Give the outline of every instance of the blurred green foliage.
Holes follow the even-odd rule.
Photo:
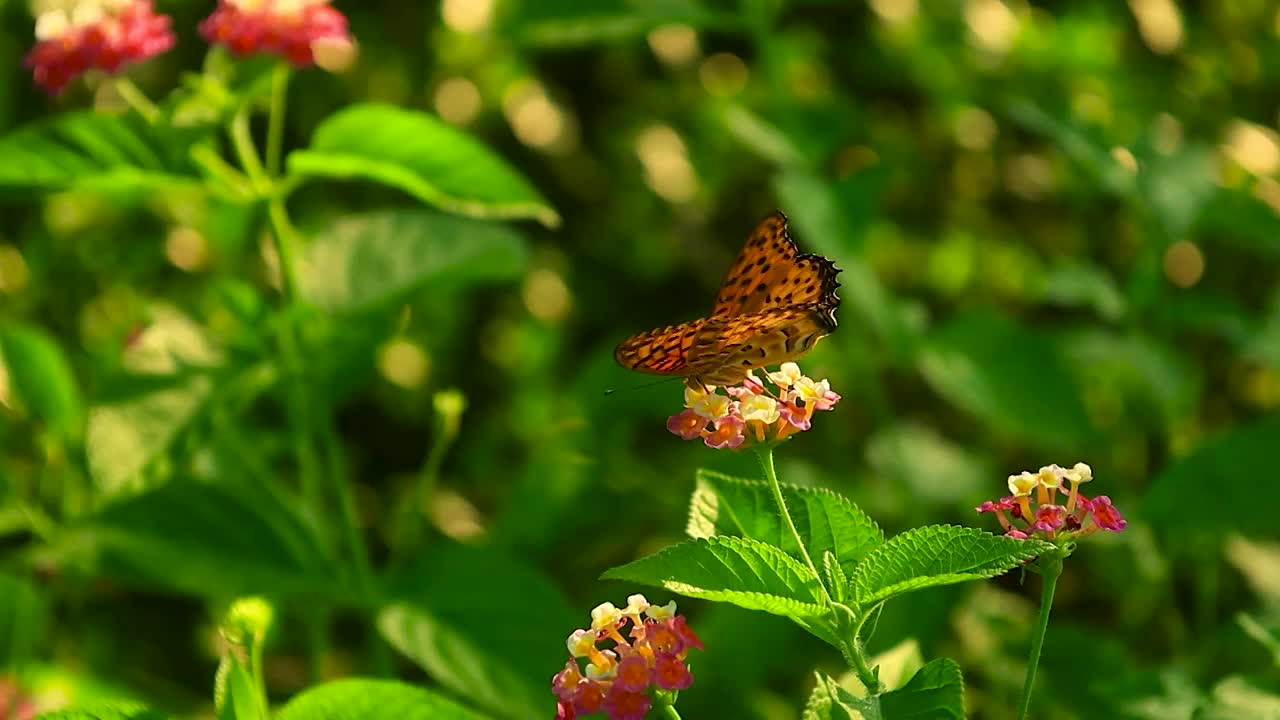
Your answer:
[[[194,27],[212,3],[161,1],[180,35],[178,49],[131,72],[153,98],[180,86],[186,127],[160,132],[128,114],[109,82],[45,99],[20,66],[34,26],[24,2],[0,3],[0,652],[26,683],[68,699],[133,698],[172,712],[209,712],[217,617],[238,593],[270,594],[281,615],[267,648],[268,693],[281,704],[320,677],[392,674],[448,694],[420,701],[395,688],[332,685],[285,708],[388,695],[388,702],[461,704],[502,717],[549,717],[565,638],[600,601],[620,602],[637,588],[599,575],[682,538],[697,467],[755,477],[754,459],[682,442],[662,426],[681,404],[676,382],[649,387],[612,364],[612,346],[631,333],[703,315],[745,234],[774,207],[784,209],[800,247],[832,257],[843,270],[841,325],[802,365],[845,397],[839,407],[778,453],[783,481],[835,489],[856,501],[890,536],[928,521],[984,526],[972,506],[1003,493],[1005,475],[1049,463],[1091,463],[1094,493],[1110,495],[1132,520],[1125,534],[1089,543],[1066,565],[1045,650],[1036,718],[1260,717],[1280,696],[1280,547],[1271,495],[1280,476],[1269,453],[1280,444],[1280,9],[1274,2],[918,0],[771,0],[338,2],[361,45],[358,64],[340,76],[311,70],[293,78],[285,134],[289,171],[309,177],[289,201],[304,244],[299,278],[284,278],[258,208],[208,173],[224,108],[182,79],[206,61]],[[956,658],[972,717],[1012,718],[1035,607],[1035,590],[1010,577],[907,595],[879,618],[872,652],[916,640],[924,658]],[[680,604],[708,646],[679,705],[685,717],[797,718],[818,670],[839,675],[839,655],[783,619],[688,599]],[[351,507],[305,481],[328,472],[355,482]],[[363,544],[373,561],[377,606],[353,554]],[[291,327],[301,328],[296,364],[276,350]],[[433,396],[458,387],[466,406],[441,413]],[[281,288],[292,281],[308,305],[280,311]],[[355,518],[355,543],[332,519]]]

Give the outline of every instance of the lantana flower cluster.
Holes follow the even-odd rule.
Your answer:
[[[26,66],[32,70],[35,83],[54,95],[62,92],[69,83],[92,69],[114,74],[126,66],[165,52],[174,46],[176,39],[168,16],[155,13],[152,0],[45,0],[46,7],[36,19],[36,44],[26,58]],[[219,0],[216,10],[199,25],[200,34],[211,44],[223,46],[238,57],[262,53],[281,57],[298,67],[317,65],[335,71],[348,65],[356,52],[345,16],[326,0]]]
[[[795,362],[782,363],[779,371],[767,373],[763,381],[750,372],[740,385],[726,387],[723,395],[714,387],[685,389],[685,410],[667,419],[667,429],[687,440],[702,439],[707,446],[719,449],[731,449],[781,440],[793,434],[810,429],[815,411],[832,409],[842,397],[832,391],[826,379],[816,381],[803,374]]]
[[[144,60],[168,50],[176,43],[169,17],[154,12],[152,0],[80,0],[48,8],[37,17],[35,32],[37,42],[26,58],[25,64],[33,73],[35,83],[53,94],[60,93],[70,82],[91,69],[114,73],[129,64]]]
[[[621,609],[606,601],[591,611],[591,628],[575,630],[566,641],[570,656],[563,669],[552,678],[552,689],[559,699],[556,717],[560,720],[571,720],[581,714],[606,712],[610,720],[641,720],[652,706],[651,692],[671,692],[686,689],[693,683],[693,677],[685,660],[690,648],[703,649],[703,644],[676,609],[675,601],[662,606],[650,604],[642,594],[629,596],[627,606]],[[580,665],[580,659],[586,659],[585,668]]]
[[[0,717],[9,720],[33,720],[37,715],[37,707],[33,698],[26,693],[13,676],[0,676]]]
[[[353,45],[345,16],[331,6],[329,0],[220,0],[217,9],[200,24],[200,33],[209,43],[222,45],[235,55],[243,56],[260,53],[272,54],[286,59],[297,67],[307,67],[316,64],[317,52],[323,53],[326,47],[349,48]]]
[[[1023,539],[1034,537],[1049,540],[1068,540],[1086,536],[1102,530],[1120,532],[1126,528],[1127,522],[1108,496],[1087,497],[1079,492],[1080,486],[1094,479],[1090,465],[1077,462],[1071,469],[1065,469],[1055,464],[1043,467],[1037,473],[1027,472],[1009,476],[1008,485],[1011,495],[984,503],[975,509],[980,513],[994,512],[1008,536]],[[1059,494],[1066,495],[1060,503]]]

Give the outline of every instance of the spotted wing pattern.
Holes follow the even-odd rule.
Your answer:
[[[831,260],[818,255],[801,254],[787,231],[787,218],[780,212],[775,212],[760,223],[751,234],[720,287],[711,317],[720,318],[753,313],[767,308],[818,302],[838,303],[835,291],[839,284],[836,278],[839,271]]]
[[[801,254],[786,232],[786,218],[779,211],[763,221],[752,234],[725,279],[710,317],[643,333],[625,340],[615,351],[615,359],[624,367],[650,373],[685,377],[691,385],[730,385],[741,381],[750,370],[796,359],[836,328],[835,312],[839,304],[836,275],[839,271],[830,260],[819,256]]]

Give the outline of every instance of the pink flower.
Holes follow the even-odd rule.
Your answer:
[[[642,692],[649,686],[652,672],[648,662],[642,657],[636,654],[629,654],[619,662],[613,686],[627,692],[638,693]]]
[[[329,4],[329,0],[219,0],[218,7],[199,25],[200,34],[211,44],[222,45],[238,57],[261,53],[274,55],[284,58],[297,67],[308,67],[317,63],[316,51],[330,52],[336,46],[354,47],[345,16]]]
[[[1112,503],[1108,496],[1099,496],[1089,501],[1085,501],[1086,508],[1091,514],[1096,524],[1103,529],[1114,532],[1119,532],[1127,528],[1127,522],[1121,515],[1119,511]]]
[[[685,441],[700,437],[707,423],[706,419],[699,415],[691,409],[685,409],[680,413],[669,418],[667,424],[667,429],[674,434],[681,436]]]
[[[647,694],[623,691],[615,687],[614,691],[610,693],[606,701],[606,706],[610,720],[643,720],[651,705],[650,699]]]
[[[675,603],[655,607],[641,595],[632,595],[625,609],[619,610],[610,603],[600,604],[592,613],[592,626],[605,626],[604,630],[574,630],[568,644],[573,655],[562,670],[553,677],[551,687],[558,699],[557,718],[572,720],[575,716],[606,710],[611,720],[639,720],[651,709],[650,689],[676,690],[688,688],[694,680],[685,660],[690,647],[703,648],[702,643],[688,626],[683,616],[675,614]],[[578,657],[593,658],[585,673],[580,670]],[[616,631],[624,629],[627,623],[633,624],[628,638]],[[608,643],[610,649],[597,648],[596,643]]]
[[[803,408],[798,406],[793,402],[789,401],[781,404],[777,407],[783,421],[799,431],[808,431],[811,427],[811,419],[809,413]]]
[[[32,70],[35,83],[54,95],[61,93],[69,83],[88,71],[95,69],[114,74],[128,65],[142,61],[172,48],[176,40],[170,26],[170,17],[154,13],[151,0],[81,0],[68,9],[64,7],[46,11],[37,18],[36,29],[37,42],[25,59],[25,65]]]
[[[1078,463],[1068,470],[1056,465],[1045,466],[1037,473],[1026,472],[1008,476],[1008,487],[1013,494],[993,501],[986,501],[974,509],[980,513],[994,513],[1008,537],[1023,539],[1034,537],[1059,542],[1089,535],[1100,530],[1118,532],[1126,529],[1127,523],[1105,495],[1091,500],[1078,492],[1080,485],[1093,479],[1091,467],[1083,463]],[[1068,481],[1067,502],[1063,505],[1055,502],[1056,494],[1062,490],[1063,480]]]
[[[827,389],[822,397],[815,400],[814,406],[816,410],[830,410],[842,399],[840,395],[831,390]]]
[[[745,440],[743,433],[745,423],[739,415],[731,414],[714,422],[714,430],[704,437],[704,443],[709,447],[718,449],[729,448],[735,448],[741,445]]]
[[[656,656],[654,670],[655,684],[664,690],[683,690],[691,686],[693,679],[686,665],[680,657],[666,653],[661,653]]]

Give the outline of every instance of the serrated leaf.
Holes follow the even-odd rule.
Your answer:
[[[328,683],[311,688],[291,700],[277,715],[277,720],[481,720],[485,717],[435,692],[394,681],[353,678]]]
[[[822,558],[822,566],[824,574],[824,581],[836,602],[844,603],[847,599],[848,579],[835,554],[829,551],[824,551]]]
[[[649,556],[607,571],[600,577],[661,587],[686,596],[731,603],[746,608],[791,617],[816,617],[824,614],[819,583],[802,564],[776,547],[748,538],[718,536],[679,543]]]
[[[923,376],[935,390],[953,404],[977,416],[996,428],[1050,449],[1067,444],[1078,444],[1089,439],[1093,432],[1074,379],[1055,350],[1052,339],[993,312],[972,311],[953,318],[929,337],[919,364]]]
[[[781,548],[797,559],[801,556],[789,531],[784,528],[772,493],[765,482],[741,479],[700,468],[696,475],[696,488],[692,497],[686,531],[691,537],[738,536],[750,538]],[[830,490],[782,485],[784,500],[811,557],[820,558],[825,551],[833,551],[845,573],[851,573],[859,561],[884,541],[883,533],[873,520],[848,499]]]
[[[858,697],[838,684],[835,680],[821,673],[817,674],[818,682],[806,705],[802,720],[961,720],[965,717],[963,699],[963,679],[958,664],[947,658],[939,658],[923,666],[903,687],[871,697]]]
[[[489,549],[437,542],[427,554],[401,569],[387,585],[388,604],[378,613],[377,626],[387,642],[422,667],[436,681],[488,711],[509,718],[542,718],[554,704],[548,690],[548,677],[564,664],[564,638],[582,621],[552,582],[533,566]],[[521,604],[538,609],[535,623],[523,614],[511,612],[513,597]]]
[[[95,553],[98,572],[143,587],[155,586],[212,597],[258,594],[284,595],[310,593],[340,594],[344,591],[322,549],[322,543],[291,507],[262,487],[214,485],[191,482],[173,482],[112,504],[62,531],[59,537],[58,553]]]
[[[996,576],[1052,548],[1050,544],[1034,540],[1022,540],[996,535],[971,528],[941,525],[913,529],[894,537],[871,553],[854,571],[852,578],[856,602],[863,608],[892,596],[921,588],[963,582]]]
[[[38,327],[8,326],[0,329],[0,359],[8,372],[9,384],[17,399],[27,410],[44,422],[67,442],[82,437],[85,414],[80,391],[69,361],[54,339]]]
[[[843,688],[832,678],[818,671],[816,675],[816,684],[807,701],[801,720],[881,720],[878,705],[872,700],[855,696]]]
[[[522,273],[528,258],[524,239],[516,230],[501,224],[419,210],[415,211],[385,211],[345,217],[332,224],[310,244],[303,259],[299,288],[303,297],[323,309],[337,313],[356,313],[380,307],[423,285],[442,290],[513,279]]]
[[[163,150],[153,145],[155,132],[143,129],[136,118],[91,111],[64,113],[52,119],[23,127],[0,138],[0,191],[46,191],[81,190],[136,197],[175,187],[198,188],[193,178],[173,171],[163,160]]]
[[[358,103],[328,117],[316,130],[309,148],[292,152],[287,159],[290,173],[304,176],[369,180],[395,187],[424,202],[452,213],[480,218],[534,218],[550,228],[560,225],[560,217],[533,185],[493,151],[469,135],[428,114],[386,105]]]
[[[886,720],[964,720],[964,685],[961,670],[956,662],[948,658],[938,658],[926,664],[901,688],[885,693],[879,697],[881,716]]]

